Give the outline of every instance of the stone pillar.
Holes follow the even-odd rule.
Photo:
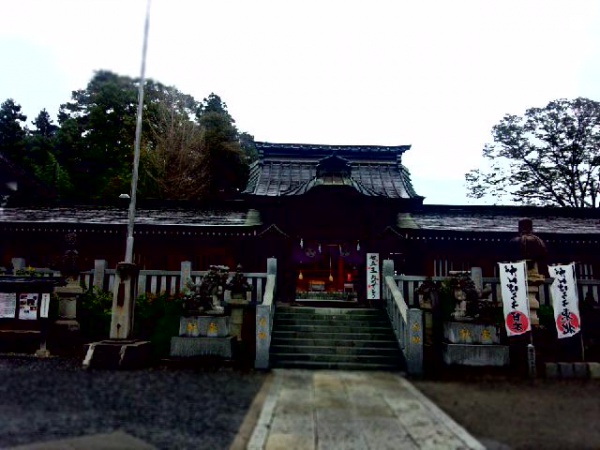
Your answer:
[[[277,275],[277,259],[272,257],[267,259],[267,274],[270,275],[270,274]]]
[[[139,274],[139,270],[135,264],[122,262],[117,265],[113,290],[113,299],[111,323],[110,334],[110,339],[123,340],[130,339],[133,328],[134,312],[134,307],[137,294],[137,279]]]
[[[471,270],[471,279],[473,282],[479,294],[481,294],[483,290],[483,283],[482,268],[480,267],[472,267]]]
[[[94,269],[93,282],[92,280],[93,287],[99,290],[103,290],[104,286],[104,281],[105,273],[107,266],[107,260],[94,260]]]
[[[388,276],[394,276],[394,261],[390,259],[385,259],[384,261],[383,259],[382,272],[383,277],[382,281],[382,285],[386,284],[385,283],[385,278]]]
[[[59,318],[56,322],[56,324],[62,327],[66,327],[69,331],[79,331],[79,324],[77,320],[77,302],[79,297],[84,291],[80,284],[75,280],[69,279],[67,286],[57,287],[53,290],[58,297],[59,305],[59,310],[58,312]]]
[[[181,264],[180,288],[180,293],[186,290],[188,282],[191,281],[191,269],[192,263],[189,261],[182,261]]]

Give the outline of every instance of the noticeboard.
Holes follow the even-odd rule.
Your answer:
[[[13,292],[10,293],[0,292],[0,318],[5,318],[14,319],[16,315],[17,294]]]

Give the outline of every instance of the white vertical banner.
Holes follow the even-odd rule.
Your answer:
[[[579,310],[579,303],[576,280],[575,269],[575,262],[567,265],[556,265],[548,267],[550,276],[554,279],[550,289],[553,309],[558,338],[567,338],[577,334],[580,330],[581,324]]]
[[[50,299],[50,293],[42,293],[42,296],[40,308],[40,317],[43,318],[48,318]]]
[[[527,273],[525,261],[513,263],[499,263],[499,274],[505,324],[508,336],[513,336],[520,335],[532,329],[529,314],[529,304],[527,294]]]
[[[366,276],[367,277],[366,284],[367,288],[366,290],[367,300],[380,300],[380,278],[379,253],[367,253]]]

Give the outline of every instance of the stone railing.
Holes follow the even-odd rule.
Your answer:
[[[393,261],[389,260],[385,260],[383,264],[383,298],[386,305],[386,309],[391,321],[398,342],[406,360],[408,374],[414,376],[421,376],[423,372],[423,314],[421,310],[417,308],[412,308],[406,303],[393,274]]]
[[[138,295],[147,294],[152,294],[156,295],[164,293],[175,295],[185,290],[186,282],[190,280],[195,283],[199,283],[208,271],[191,271],[191,261],[182,261],[180,271],[148,270],[140,270],[138,281]],[[94,269],[90,271],[81,272],[81,281],[87,287],[93,287],[105,291],[112,291],[115,278],[115,269],[108,269],[105,260],[96,260]],[[244,273],[244,276],[252,287],[252,302],[260,303],[264,295],[265,286],[267,279],[267,273]],[[230,272],[230,277],[234,275],[234,272]]]
[[[415,293],[416,289],[428,278],[424,276],[411,276],[404,275],[400,276],[394,276],[395,281],[408,306],[418,308],[419,304],[418,297]],[[580,302],[587,298],[592,299],[598,304],[600,303],[600,280],[594,279],[578,279],[577,283]],[[493,277],[482,277],[483,288],[491,288],[490,298],[495,302],[501,302],[499,290],[499,278]],[[550,286],[552,280],[547,279],[544,284],[540,285],[539,292],[539,299],[540,305],[551,305]],[[431,281],[443,281],[448,277],[431,277]]]
[[[256,351],[255,368],[260,369],[269,369],[269,355],[272,330],[276,304],[276,285],[277,261],[273,258],[269,258],[267,264],[267,280],[264,297],[262,303],[256,306]]]

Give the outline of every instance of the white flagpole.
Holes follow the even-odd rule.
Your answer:
[[[142,123],[144,95],[145,74],[148,36],[151,0],[148,0],[145,21],[141,68],[141,73],[139,82],[138,99],[137,120],[135,133],[133,170],[131,186],[131,197],[129,206],[128,225],[128,231],[126,244],[125,263],[133,263],[133,248],[134,240],[133,233],[135,218],[137,190],[139,161],[140,154]]]

